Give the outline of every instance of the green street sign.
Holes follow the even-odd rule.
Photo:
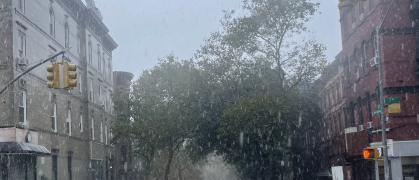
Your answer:
[[[387,97],[389,98],[385,98],[385,103],[390,104],[395,103],[399,103],[400,102],[399,97]]]
[[[381,110],[377,110],[373,112],[373,116],[377,116],[381,115]]]
[[[381,105],[379,104],[376,105],[376,110],[381,110]]]

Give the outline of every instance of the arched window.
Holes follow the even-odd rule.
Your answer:
[[[90,41],[89,40],[88,47],[88,61],[91,65],[92,61],[92,45]]]
[[[68,22],[66,22],[64,27],[65,29],[65,47],[69,47],[69,27]]]
[[[50,18],[50,25],[49,23],[50,27],[49,27],[50,29],[50,36],[55,37],[55,17],[54,12],[52,8],[51,7],[49,12]]]
[[[100,46],[98,46],[97,57],[98,55],[98,70],[100,73],[101,69],[101,65],[102,65],[101,61]]]

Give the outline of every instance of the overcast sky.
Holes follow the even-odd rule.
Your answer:
[[[110,34],[119,46],[113,53],[114,70],[131,72],[135,74],[135,81],[143,70],[152,68],[157,62],[157,58],[162,58],[171,53],[182,59],[188,59],[192,57],[195,52],[203,43],[204,38],[220,27],[219,21],[223,15],[222,10],[234,10],[239,15],[245,13],[241,10],[242,0],[131,0],[96,0],[96,5],[100,10],[104,18],[104,22],[110,30]],[[332,61],[335,55],[341,51],[341,41],[339,19],[339,12],[337,6],[339,0],[316,0],[321,2],[320,8],[321,14],[316,14],[313,20],[308,23],[308,26],[312,31],[316,31],[316,38],[327,46],[326,54],[328,58],[328,61]]]

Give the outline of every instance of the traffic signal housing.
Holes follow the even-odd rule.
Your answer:
[[[47,79],[51,81],[47,82],[47,86],[48,88],[52,88],[59,89],[60,87],[59,69],[59,64],[55,63],[55,64],[47,66],[47,71],[52,73],[47,74]]]
[[[70,90],[74,89],[72,88],[77,86],[77,81],[75,80],[77,77],[76,69],[77,69],[75,64],[70,64],[66,61],[64,61],[63,64],[63,75],[64,89],[69,90]]]
[[[364,148],[363,151],[363,158],[369,160],[383,160],[383,148],[381,147],[367,147],[369,148]]]

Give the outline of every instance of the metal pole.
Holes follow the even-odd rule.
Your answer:
[[[9,83],[0,91],[0,95],[11,85],[21,77],[29,72],[35,68],[46,62],[51,60],[52,59],[53,59],[58,56],[65,53],[66,51],[64,50],[46,59],[41,61],[37,64],[31,67],[24,72],[14,79]]]
[[[385,180],[391,180],[390,173],[390,169],[388,159],[387,149],[386,134],[386,125],[384,111],[384,100],[382,82],[382,72],[381,67],[380,48],[380,35],[379,33],[380,27],[376,27],[376,48],[377,46],[375,53],[378,63],[379,83],[379,88],[381,112],[380,116],[382,131],[382,141],[384,157],[383,162],[384,160],[384,172]]]

